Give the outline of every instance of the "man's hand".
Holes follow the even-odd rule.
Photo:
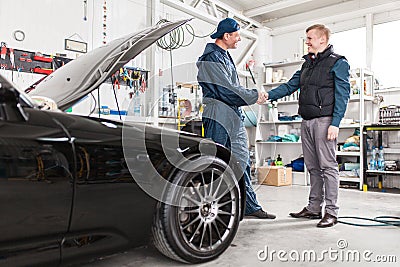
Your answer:
[[[268,93],[264,92],[260,92],[260,91],[258,92],[259,96],[257,102],[257,104],[264,104],[268,99]]]
[[[338,137],[339,129],[338,127],[330,125],[328,129],[327,139],[330,141],[332,141],[336,139]]]

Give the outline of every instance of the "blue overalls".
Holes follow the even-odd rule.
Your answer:
[[[235,157],[242,169],[246,187],[246,207],[245,214],[250,214],[261,209],[251,184],[250,171],[250,163],[247,136],[246,130],[244,126],[242,112],[240,107],[256,103],[258,96],[258,91],[255,89],[250,90],[245,88],[240,85],[236,69],[233,61],[228,52],[213,43],[208,43],[204,52],[197,62],[198,72],[197,78],[203,93],[203,101],[204,109],[202,119],[206,138],[210,138],[217,143],[221,144],[228,148]]]

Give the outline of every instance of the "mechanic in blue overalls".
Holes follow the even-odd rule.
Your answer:
[[[246,187],[246,206],[245,215],[257,218],[268,219],[274,219],[275,215],[265,212],[259,204],[251,184],[250,171],[250,163],[246,129],[244,128],[241,106],[251,105],[256,103],[260,104],[266,101],[265,94],[257,92],[257,89],[246,89],[240,85],[235,65],[227,49],[235,49],[241,39],[239,32],[240,26],[233,18],[227,18],[219,22],[216,32],[210,36],[215,39],[215,43],[208,43],[203,54],[199,59],[197,63],[198,73],[197,79],[202,89],[204,110],[202,115],[205,137],[210,138],[216,142],[229,148],[242,169]]]

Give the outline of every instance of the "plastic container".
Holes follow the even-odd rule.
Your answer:
[[[109,114],[112,115],[127,115],[127,111],[125,110],[120,110],[118,113],[118,110],[116,110],[110,109],[110,110]]]
[[[105,115],[110,115],[110,110],[108,106],[101,106],[100,110],[100,114]]]
[[[377,168],[379,171],[383,171],[385,170],[385,166],[384,151],[382,146],[380,146],[379,151],[377,162]]]
[[[371,170],[377,170],[377,158],[376,160],[377,149],[374,145],[372,148],[372,152],[371,159],[370,158],[368,169]]]
[[[281,157],[279,153],[275,161],[275,166],[283,166],[283,162]]]
[[[133,100],[133,116],[140,116],[141,114],[141,108],[140,101],[140,97],[138,92],[136,92],[136,94],[134,96],[132,102]]]

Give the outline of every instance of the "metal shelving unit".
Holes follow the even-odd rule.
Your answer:
[[[261,105],[259,107],[259,114],[263,114],[262,116],[258,116],[258,120],[256,132],[256,166],[258,167],[263,165],[265,159],[269,157],[272,159],[276,158],[277,154],[280,154],[285,164],[289,163],[293,160],[297,158],[302,154],[301,141],[295,142],[271,142],[267,141],[270,135],[278,135],[278,130],[285,127],[290,128],[299,129],[301,125],[302,120],[284,121],[276,120],[273,115],[274,112],[283,111],[290,111],[290,115],[297,114],[298,102],[294,96],[285,101],[279,100],[276,105],[277,105],[276,110],[272,111],[267,104]],[[270,64],[264,64],[264,67],[271,68],[275,71],[279,69],[282,69],[286,78],[290,78],[294,72],[298,70],[305,61],[301,60],[300,61],[286,62]],[[294,184],[308,185],[308,180],[307,171],[303,172],[296,172],[292,172]],[[264,83],[263,86],[267,92],[272,89],[286,82],[283,81],[275,82],[277,81]]]
[[[260,121],[260,124],[287,124],[288,122],[293,123],[300,123],[303,121],[301,120],[295,120],[291,121],[275,121],[277,122],[269,121]]]
[[[284,145],[282,144],[292,145],[301,144],[301,142],[278,142],[262,141],[257,141],[257,143],[266,144],[275,144]]]
[[[351,80],[356,83],[358,90],[358,94],[351,94],[348,106],[348,110],[352,111],[353,119],[359,122],[352,124],[344,124],[340,125],[340,139],[344,133],[347,138],[353,130],[359,129],[360,133],[360,151],[337,151],[336,154],[339,160],[350,159],[359,163],[360,163],[360,169],[359,171],[360,177],[352,177],[342,176],[339,178],[341,182],[351,182],[358,183],[359,190],[361,190],[364,182],[364,173],[365,167],[363,163],[364,161],[364,155],[362,152],[365,145],[364,137],[362,134],[364,125],[371,122],[373,120],[372,116],[374,95],[373,85],[374,79],[373,72],[366,69],[359,68],[351,70]],[[346,111],[345,118],[348,114]]]
[[[359,129],[361,134],[364,125],[373,118],[366,118],[372,114],[374,96],[373,87],[373,72],[365,69],[360,68],[351,70],[351,79],[355,82],[359,89],[357,94],[352,94],[348,103],[353,106],[353,117],[357,123],[340,125],[341,132],[347,133],[347,138],[354,129]],[[267,105],[260,105],[259,114],[263,114],[270,113],[269,119],[263,120],[259,119],[257,127],[256,140],[256,158],[257,166],[260,166],[266,155],[265,150],[271,150],[270,154],[279,152],[284,159],[291,160],[299,156],[299,151],[301,151],[301,141],[292,144],[293,146],[282,145],[287,143],[281,142],[266,142],[267,136],[273,130],[276,134],[279,127],[286,124],[296,128],[300,127],[299,121],[273,121],[272,115]],[[363,152],[364,137],[360,134],[360,151],[337,151],[336,156],[344,160],[347,159],[360,163],[360,174],[364,173],[364,167],[362,163],[364,157]],[[287,97],[285,101],[277,101],[277,111],[287,110],[291,110],[293,114],[297,113],[298,101],[295,97]],[[264,64],[265,67],[269,67],[274,70],[282,68],[289,74],[290,70],[293,73],[300,67],[303,61],[296,61],[277,64]],[[340,177],[340,181],[347,182],[353,182],[358,183],[360,191],[364,182],[361,174],[360,177]],[[263,85],[267,92],[285,82],[270,82]],[[367,110],[366,105],[371,108],[371,112],[366,113]],[[305,184],[307,184],[307,174],[305,174]],[[297,151],[296,156],[294,151]],[[263,118],[263,116],[258,117]]]
[[[370,170],[366,170],[366,173],[370,174],[381,175],[400,175],[400,171],[386,171]]]
[[[365,168],[364,171],[364,176],[366,180],[368,176],[378,176],[378,181],[382,182],[384,177],[391,176],[400,176],[400,170],[395,170],[391,171],[387,170],[367,170],[368,162],[368,157],[371,153],[368,152],[366,146],[364,146],[363,153],[363,164]],[[368,132],[373,131],[378,131],[378,147],[383,144],[382,135],[382,131],[400,131],[400,125],[390,124],[392,125],[365,125],[362,132],[365,140]],[[388,160],[387,155],[392,156],[399,155],[394,157],[400,159],[400,148],[392,148],[383,148],[385,155],[385,160]]]
[[[279,68],[291,66],[300,66],[306,61],[302,60],[297,60],[299,61],[284,61],[280,62],[266,63],[263,64],[265,68],[271,67],[272,68]]]

